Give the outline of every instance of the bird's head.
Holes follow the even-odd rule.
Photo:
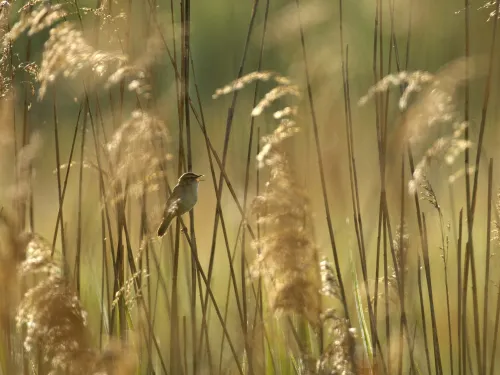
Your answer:
[[[197,183],[203,179],[204,175],[191,172],[187,172],[183,174],[182,174],[178,181],[178,184],[184,185],[185,184]]]

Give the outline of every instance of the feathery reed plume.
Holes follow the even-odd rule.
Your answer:
[[[403,228],[398,224],[395,235],[393,239],[393,244],[395,259],[395,264],[388,266],[387,275],[380,278],[374,282],[384,285],[387,279],[387,285],[389,286],[388,295],[389,300],[395,304],[399,304],[399,284],[397,275],[399,275],[399,281],[405,278],[409,271],[408,264],[408,254],[410,246],[410,237],[407,231],[406,223],[403,223]],[[373,305],[376,299],[382,298],[385,294],[385,289],[381,288],[376,296],[372,296],[369,302]]]
[[[240,90],[249,84],[256,81],[261,81],[265,82],[272,79],[280,85],[290,85],[291,83],[289,79],[271,71],[262,71],[260,72],[252,72],[240,78],[221,88],[216,89],[215,93],[212,95],[212,99],[216,99],[224,95]]]
[[[27,279],[34,276],[40,278],[38,282],[26,292],[20,304],[16,319],[19,327],[25,325],[27,330],[24,342],[24,347],[28,353],[33,353],[37,343],[43,352],[43,362],[49,366],[53,374],[63,373],[78,374],[83,373],[83,369],[88,369],[88,362],[92,360],[94,355],[90,349],[90,339],[87,330],[86,313],[83,309],[76,295],[66,283],[61,269],[51,257],[51,246],[38,236],[33,235],[26,248],[26,258],[19,268],[20,276]]]
[[[9,55],[9,48],[5,48],[1,51],[0,62],[0,99],[3,99],[9,96],[13,91],[12,80],[10,75],[6,74],[7,70],[6,66],[8,65]]]
[[[0,1],[0,31],[2,36],[3,36],[7,29],[8,19],[9,19],[10,9],[11,5],[9,1],[5,0],[1,0],[3,1]]]
[[[254,276],[262,276],[267,286],[268,297],[271,310],[276,313],[285,312],[295,312],[305,317],[316,328],[320,322],[321,302],[319,291],[321,287],[318,258],[318,251],[313,238],[308,199],[304,191],[296,182],[281,143],[299,131],[294,120],[287,117],[295,115],[296,109],[287,107],[274,117],[280,119],[280,124],[272,134],[262,137],[263,146],[257,156],[258,168],[266,166],[270,169],[270,178],[263,193],[255,198],[252,205],[252,211],[258,218],[258,222],[266,230],[259,240],[254,241],[253,246],[259,253],[252,269]],[[267,93],[252,111],[252,116],[258,116],[275,101],[287,95],[300,96],[299,88],[287,78],[272,72],[252,72],[215,91],[213,98],[236,91],[257,80],[262,81],[274,80],[278,85]]]
[[[264,97],[255,107],[252,111],[252,116],[258,116],[268,107],[274,102],[279,99],[287,95],[291,95],[293,96],[300,97],[300,92],[298,86],[286,84],[287,85],[280,85],[274,88],[267,93]]]
[[[329,335],[324,337],[332,337],[332,341],[327,345],[326,349],[321,355],[316,362],[316,374],[320,375],[335,374],[356,374],[356,369],[355,346],[356,330],[349,325],[349,321],[345,318],[339,317],[335,309],[328,309],[321,314],[321,319]],[[342,301],[338,283],[334,270],[330,262],[325,258],[320,262],[321,278],[322,286],[321,293],[327,297]]]
[[[4,46],[14,42],[22,33],[28,30],[27,35],[31,36],[51,26],[58,21],[63,19],[67,16],[67,12],[64,9],[64,4],[53,4],[49,1],[44,1],[41,0],[30,2],[22,7],[19,11],[21,14],[20,20],[14,24],[10,31],[4,36],[3,42]],[[41,4],[28,14],[28,11],[37,3],[41,3]]]
[[[0,71],[6,71],[5,66],[10,66],[12,77],[16,70],[23,70],[35,79],[25,81],[24,84],[31,86],[32,95],[34,95],[35,89],[33,83],[37,79],[39,72],[37,64],[32,61],[18,63],[18,56],[11,53],[11,45],[18,39],[21,34],[27,30],[27,35],[30,37],[43,30],[50,27],[58,21],[66,17],[68,13],[63,9],[65,4],[57,4],[53,5],[48,1],[35,0],[27,3],[18,11],[21,15],[20,20],[15,23],[10,30],[3,35],[2,40],[2,56],[0,59]],[[0,96],[4,96],[11,87],[8,75],[2,78],[0,85]],[[10,6],[2,6],[9,3],[5,1],[0,4],[2,12],[8,13]],[[40,5],[31,11],[36,4]]]
[[[458,111],[454,99],[458,87],[474,74],[474,61],[470,59],[457,59],[443,68],[437,74],[421,71],[411,72],[404,72],[388,75],[369,89],[367,94],[359,100],[359,104],[363,105],[376,94],[387,91],[390,86],[404,85],[405,89],[399,100],[399,106],[402,111],[406,111],[404,118],[404,123],[397,133],[402,135],[397,137],[397,141],[402,141],[403,145],[407,141],[414,143],[420,140],[426,135],[428,129],[439,123],[451,123],[458,117]],[[422,92],[413,104],[408,106],[411,94],[415,92]],[[468,62],[469,71],[465,70]]]
[[[266,93],[266,94],[252,110],[251,115],[255,117],[260,115],[263,111],[277,100],[288,95],[296,97],[300,97],[300,91],[297,85],[292,84],[289,78],[280,75],[273,72],[267,72],[252,72],[230,83],[230,84],[216,90],[212,97],[214,99],[232,92],[240,90],[247,85],[255,81],[268,81],[272,78],[278,85]],[[279,114],[276,118],[280,118],[294,114],[294,110],[291,108],[286,110],[285,108],[286,114]]]
[[[145,97],[149,97],[151,86],[149,83],[148,68],[153,65],[158,56],[165,50],[163,45],[164,39],[160,32],[156,32],[149,36],[145,44],[145,48],[141,52],[137,58],[132,59],[129,57],[130,62],[121,66],[112,74],[108,78],[105,87],[108,88],[123,81],[128,80],[127,89]]]
[[[134,285],[138,283],[137,279],[143,279],[143,280],[149,276],[146,270],[136,272],[127,279],[124,284],[115,294],[114,299],[112,303],[112,309],[117,305],[121,296],[125,300],[125,304],[129,310],[135,305],[136,301],[141,298],[141,290],[134,291]]]
[[[0,56],[0,98],[6,97],[6,94],[10,92],[12,85],[10,74],[8,74],[10,63],[12,57],[10,51],[11,53],[10,43],[2,43],[1,47]],[[0,1],[0,39],[4,39],[6,34],[9,30],[9,16],[11,7],[9,2],[5,0]]]
[[[23,345],[28,355],[51,375],[66,374],[70,375],[97,374],[116,374],[115,367],[101,365],[102,354],[92,348],[86,318],[86,314],[76,294],[68,284],[57,258],[53,257],[51,245],[38,234],[22,231],[23,226],[18,216],[9,216],[2,208],[0,215],[0,288],[2,299],[0,306],[0,326],[10,328],[10,322],[15,317],[18,328],[24,328]],[[37,133],[33,133],[30,142],[19,151],[17,158],[17,183],[11,188],[14,194],[13,208],[17,209],[20,203],[26,204],[31,191],[33,169],[32,163],[40,147],[41,140]],[[114,350],[116,358],[124,357],[120,362],[125,363],[134,357],[127,353]],[[25,291],[20,300],[17,299],[22,284]],[[125,366],[129,371],[120,374],[133,374],[132,366]]]
[[[73,24],[69,22],[64,22],[50,30],[50,36],[44,46],[44,50],[38,79],[41,84],[38,97],[43,98],[46,92],[48,85],[54,81],[60,75],[67,77],[74,77],[85,69],[91,69],[98,77],[102,77],[110,70],[111,66],[119,67],[125,64],[128,58],[124,55],[119,53],[112,53],[94,49],[85,39],[81,31],[77,30]]]
[[[265,230],[261,238],[252,245],[260,252],[254,265],[255,275],[261,275],[267,286],[270,307],[275,312],[294,312],[302,315],[314,326],[318,326],[320,319],[321,305],[319,292],[321,287],[318,258],[318,250],[314,242],[311,225],[308,199],[304,191],[295,181],[285,153],[281,147],[282,141],[296,133],[298,129],[293,121],[284,119],[276,130],[270,135],[263,137],[264,145],[261,152],[258,156],[259,166],[266,166],[270,168],[270,178],[263,193],[255,198],[252,208],[253,213],[258,216],[258,222]]]
[[[355,343],[355,336],[356,330],[351,328],[347,319],[339,317],[335,309],[327,309],[321,316],[321,320],[327,328],[329,333],[328,337],[332,337],[332,341],[328,345],[325,350],[316,362],[316,373],[319,375],[336,374],[356,374]],[[328,297],[341,300],[338,283],[332,266],[327,259],[323,259],[320,264],[322,284],[321,293]]]
[[[51,255],[51,246],[40,236],[36,234],[27,234],[24,242],[25,248],[25,258],[18,268],[19,276],[27,281],[34,278],[38,281],[25,293],[19,306],[16,318],[18,326],[26,326],[26,335],[24,341],[24,347],[29,354],[36,355],[34,350],[37,345],[45,368],[51,369],[49,373],[54,375],[61,374],[79,375],[88,374],[118,374],[117,367],[123,371],[119,374],[131,374],[135,371],[131,361],[132,357],[121,349],[115,348],[99,353],[92,348],[87,323],[87,315],[74,291],[68,284],[58,263]]]
[[[43,98],[49,84],[56,80],[57,76],[74,77],[84,70],[91,70],[99,79],[108,75],[106,82],[107,88],[126,79],[130,80],[127,87],[138,94],[147,96],[150,90],[146,77],[147,67],[151,65],[155,58],[162,49],[160,44],[161,40],[157,33],[152,35],[146,42],[146,48],[136,60],[131,61],[130,57],[118,52],[109,52],[97,49],[90,45],[84,37],[82,31],[78,30],[71,22],[66,21],[50,29],[50,38],[45,42],[40,71],[36,77],[41,84],[39,91],[39,99]],[[28,15],[28,10],[39,1],[33,1],[21,8],[22,17],[3,38],[3,45],[4,49],[16,40],[24,31],[28,30],[28,37],[52,26],[58,21],[66,18],[68,14],[64,9],[64,4],[58,4],[52,5],[49,1],[45,1]],[[90,11],[109,21],[110,16],[104,13],[103,3],[100,8]]]
[[[352,375],[356,374],[355,342],[356,334],[356,330],[350,327],[348,320],[337,316],[334,310],[329,310],[323,316],[323,321],[331,323],[328,329],[329,336],[333,338],[317,362],[316,371],[317,375],[326,375],[337,374]]]
[[[143,111],[137,110],[132,113],[130,118],[117,129],[106,146],[110,164],[110,181],[113,187],[114,201],[123,199],[124,195],[116,196],[117,188],[121,186],[127,186],[127,191],[122,194],[130,193],[134,196],[139,196],[145,191],[149,192],[158,190],[160,177],[158,173],[161,164],[170,158],[170,154],[164,154],[165,146],[169,140],[169,134],[166,126],[161,120]]]
[[[409,182],[408,186],[410,194],[413,194],[419,186],[425,186],[426,173],[429,168],[432,161],[435,160],[443,159],[447,165],[451,166],[456,160],[459,155],[472,146],[472,142],[464,140],[462,137],[468,124],[464,122],[454,124],[454,130],[451,136],[444,136],[437,139],[430,148],[426,150],[422,158],[415,167],[412,178]]]
[[[410,95],[414,92],[420,92],[425,84],[431,83],[435,80],[435,76],[428,72],[424,71],[409,72],[403,71],[396,74],[391,74],[384,77],[373,86],[369,88],[367,94],[359,100],[359,105],[364,105],[373,97],[378,93],[386,92],[391,86],[397,86],[405,84],[406,86],[399,101],[399,106],[401,110],[406,109]]]
[[[273,117],[278,120],[279,120],[286,117],[293,117],[297,115],[298,110],[297,106],[294,106],[290,107],[286,107],[281,110],[274,112]]]
[[[329,261],[324,257],[320,263],[320,270],[322,287],[321,292],[323,295],[342,301],[341,296],[337,279],[334,271],[332,266]]]
[[[43,98],[49,85],[60,75],[67,77],[74,77],[83,71],[89,69],[99,78],[107,76],[104,87],[108,88],[126,79],[130,80],[127,86],[129,91],[133,91],[140,95],[148,95],[151,86],[147,83],[146,68],[152,63],[157,53],[162,50],[159,46],[158,36],[154,35],[147,41],[144,53],[135,61],[130,62],[130,57],[121,53],[98,50],[91,46],[84,38],[82,32],[78,30],[69,22],[65,22],[50,30],[50,37],[45,44],[40,71],[37,77],[41,84],[38,97]]]

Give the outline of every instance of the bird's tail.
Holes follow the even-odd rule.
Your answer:
[[[161,237],[165,234],[169,227],[174,217],[173,215],[167,214],[163,219],[163,220],[161,224],[158,229],[157,235],[159,236],[157,237]]]

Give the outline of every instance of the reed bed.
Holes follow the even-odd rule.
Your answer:
[[[496,252],[500,244],[500,196],[495,164],[497,156],[497,27],[500,1],[473,2],[388,0],[350,2],[257,0],[239,5],[223,0],[208,4],[152,0],[146,2],[113,0],[68,2],[7,0],[0,2],[0,375],[23,374],[243,374],[453,374],[498,374],[500,310]],[[176,219],[161,239],[156,234],[165,203],[179,176],[187,171],[205,174],[195,209]]]

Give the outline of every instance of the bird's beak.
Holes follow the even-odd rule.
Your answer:
[[[197,182],[204,181],[204,177],[206,176],[203,175],[199,175],[197,179],[195,180],[199,181]]]

